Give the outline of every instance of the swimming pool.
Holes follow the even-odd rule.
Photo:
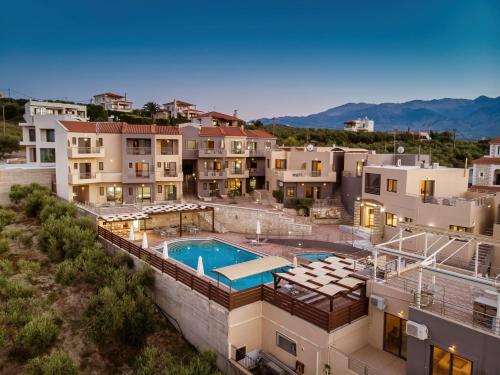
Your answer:
[[[309,252],[305,253],[297,254],[298,257],[305,259],[311,262],[319,261],[335,255],[333,253],[325,252]]]
[[[256,259],[263,257],[255,253],[240,248],[224,242],[213,239],[207,240],[190,240],[180,241],[169,244],[169,257],[188,266],[196,271],[199,255],[203,260],[204,270],[206,275],[216,280],[218,275],[211,270]],[[231,283],[231,288],[237,290],[242,290],[273,281],[272,271],[251,276],[236,280]],[[230,281],[221,275],[218,280],[228,286],[230,285]]]

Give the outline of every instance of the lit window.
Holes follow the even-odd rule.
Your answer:
[[[397,215],[387,212],[386,213],[386,219],[385,224],[388,226],[396,227],[398,223],[398,219]]]
[[[396,193],[397,191],[397,189],[398,181],[394,179],[387,179],[387,191],[390,192]]]
[[[472,375],[472,361],[466,359],[448,351],[442,349],[436,346],[432,346],[431,349],[432,364],[431,375],[452,375],[456,374],[465,375]]]
[[[361,178],[363,170],[363,166],[364,162],[362,161],[357,161],[356,164],[356,176]]]
[[[287,197],[290,198],[296,197],[295,196],[295,188],[293,187],[287,187],[286,194],[287,192]]]
[[[449,228],[451,231],[462,232],[471,232],[471,228],[469,228],[461,226],[454,225],[450,225]]]
[[[286,159],[276,159],[275,162],[275,169],[281,170],[285,170],[286,168]]]

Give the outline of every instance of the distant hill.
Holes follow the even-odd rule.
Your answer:
[[[457,136],[461,138],[474,138],[500,136],[500,97],[492,98],[481,96],[473,100],[467,99],[452,99],[448,98],[431,100],[415,100],[402,103],[383,103],[379,104],[357,103],[350,103],[335,107],[319,113],[306,116],[285,116],[274,119],[274,123],[298,127],[329,128],[342,129],[344,121],[355,119],[367,116],[375,121],[375,130],[380,131],[388,131],[396,129],[405,130],[409,128],[413,130],[427,130],[440,131],[457,129]],[[273,124],[273,119],[263,118],[261,120],[264,124]]]

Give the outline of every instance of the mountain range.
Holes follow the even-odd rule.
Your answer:
[[[414,100],[402,103],[383,103],[379,104],[359,103],[349,103],[328,109],[322,112],[305,116],[284,116],[273,119],[267,118],[259,119],[265,124],[281,124],[296,127],[327,128],[342,129],[344,121],[365,117],[375,120],[375,131],[408,130],[406,129],[425,131],[429,130],[436,131],[442,131],[456,129],[457,137],[464,138],[476,138],[500,136],[500,97],[493,98],[481,96],[475,99],[455,99],[449,98],[429,100]]]

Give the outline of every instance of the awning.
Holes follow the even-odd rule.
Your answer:
[[[99,219],[104,221],[107,222],[116,222],[125,221],[140,220],[149,218],[150,217],[146,214],[141,212],[135,212],[131,213],[123,213],[111,214],[99,216]]]
[[[283,258],[276,256],[267,256],[265,257],[245,262],[212,270],[212,271],[225,277],[231,281],[266,272],[292,265],[289,261]]]

